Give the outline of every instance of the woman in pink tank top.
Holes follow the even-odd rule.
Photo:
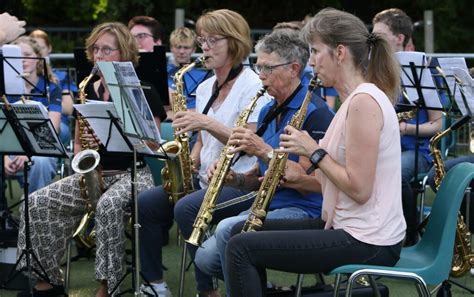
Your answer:
[[[335,87],[342,103],[319,145],[306,133],[289,126],[280,137],[281,152],[293,153],[309,158],[313,166],[304,172],[289,161],[282,183],[303,192],[323,192],[323,210],[321,219],[266,221],[262,231],[238,234],[242,226],[236,225],[233,230],[236,234],[228,243],[226,252],[230,291],[232,296],[263,296],[265,287],[265,268],[298,273],[313,273],[329,271],[336,267],[347,264],[393,265],[398,261],[406,226],[403,215],[401,200],[400,138],[397,118],[393,106],[398,97],[399,81],[399,67],[387,42],[379,36],[368,32],[363,22],[354,15],[334,9],[323,9],[302,29],[301,36],[309,44],[311,51],[310,64],[325,87]]]

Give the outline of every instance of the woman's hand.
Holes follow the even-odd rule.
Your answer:
[[[301,131],[291,126],[287,126],[284,133],[280,135],[280,148],[274,151],[279,152],[292,153],[300,156],[304,156],[309,158],[314,151],[320,147],[309,134],[305,131]]]
[[[179,128],[181,134],[186,133],[190,131],[196,131],[205,130],[210,120],[209,116],[193,111],[181,111],[176,113],[172,125],[173,129]]]

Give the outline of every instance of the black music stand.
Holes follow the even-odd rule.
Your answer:
[[[415,143],[414,168],[413,181],[411,186],[416,198],[423,190],[423,186],[419,179],[418,172],[418,167],[420,140],[419,132],[420,118],[420,112],[422,109],[427,110],[444,110],[438,93],[442,88],[436,86],[431,70],[434,68],[427,65],[425,54],[417,52],[398,52],[397,55],[401,64],[401,75],[402,87],[407,95],[411,103],[409,107],[415,110],[416,115],[415,130]],[[414,227],[416,231],[419,220],[416,219],[417,200],[415,197],[408,208],[415,210]],[[397,104],[398,107],[408,106],[404,104]],[[424,211],[420,208],[420,212]],[[416,98],[415,101],[411,99]]]
[[[31,246],[29,214],[28,187],[28,171],[31,164],[31,156],[38,156],[61,157],[67,157],[66,151],[59,138],[48,116],[46,109],[42,106],[34,104],[16,105],[11,105],[7,103],[5,98],[6,104],[1,104],[0,115],[0,138],[5,139],[9,139],[9,141],[3,141],[0,145],[0,154],[2,158],[6,155],[27,155],[29,160],[24,162],[24,210],[25,232],[25,247],[22,251],[7,278],[2,284],[2,288],[5,288],[9,282],[15,278],[17,274],[24,270],[28,270],[28,282],[30,295],[33,295],[32,271],[33,271],[46,281],[50,282],[49,278],[35,254]],[[24,256],[26,260],[27,265],[20,270],[14,272]],[[36,261],[41,271],[32,268],[31,261]]]
[[[166,57],[166,50],[164,46],[155,46],[153,52],[139,52],[140,57],[139,62],[136,68],[136,72],[139,79],[153,85],[157,90],[163,105],[169,105],[169,95],[167,81],[167,70],[166,66],[167,62]],[[89,75],[92,69],[93,65],[87,58],[86,53],[84,48],[74,48],[74,58],[77,77],[77,81],[82,81],[82,79]]]

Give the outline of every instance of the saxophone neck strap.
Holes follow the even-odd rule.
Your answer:
[[[302,87],[301,82],[298,86],[290,96],[280,105],[275,104],[269,111],[265,116],[263,120],[262,119],[262,124],[259,128],[256,133],[258,136],[262,136],[268,127],[269,123],[273,121],[278,115],[282,113],[284,109],[296,96],[301,89]]]
[[[219,87],[217,80],[216,78],[216,80],[213,87],[213,92],[204,109],[202,113],[206,115],[214,102],[217,98],[221,89],[225,84],[234,79],[240,74],[243,69],[243,64],[241,63],[236,67],[231,69],[227,77],[224,82]]]

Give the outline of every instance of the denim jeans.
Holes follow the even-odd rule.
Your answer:
[[[145,191],[139,194],[138,199],[138,220],[141,227],[139,231],[140,249],[140,257],[142,272],[146,280],[150,281],[154,281],[163,279],[162,259],[162,247],[164,244],[164,238],[173,224],[173,206],[169,201],[169,194],[165,192],[162,186],[158,186]]]
[[[33,164],[28,172],[29,193],[32,193],[42,188],[51,184],[52,180],[56,174],[56,171],[58,159],[51,157],[47,157],[33,156],[32,158]]]
[[[228,283],[232,297],[249,296],[255,297],[264,296],[264,291],[266,287],[266,268],[295,273],[312,273],[327,272],[342,265],[351,264],[363,264],[392,266],[398,261],[401,249],[401,242],[391,246],[379,246],[363,243],[354,238],[342,229],[332,229],[324,230],[325,222],[320,219],[301,219],[299,220],[267,220],[261,231],[257,232],[250,232],[238,234],[243,224],[235,224],[231,233],[235,235],[229,240],[226,251],[226,264],[228,276]]]
[[[415,150],[411,150],[407,151],[402,151],[402,161],[401,165],[402,177],[402,200],[404,216],[406,221],[407,227],[407,237],[415,236],[417,227],[417,202],[411,185],[415,172],[414,168],[415,162]],[[425,173],[429,170],[431,165],[429,161],[420,154],[418,154],[418,164],[417,173]]]
[[[243,212],[239,215],[222,220],[217,226],[213,236],[207,239],[197,251],[195,258],[195,264],[205,273],[218,277],[226,282],[228,278],[224,272],[226,271],[225,262],[225,252],[227,244],[231,236],[232,227],[239,222],[245,222],[248,216],[249,210]],[[286,208],[269,211],[266,218],[269,219],[304,219],[310,217],[304,210],[294,207],[290,208]],[[227,296],[229,296],[229,286],[226,284]]]
[[[221,193],[217,199],[217,205],[212,218],[211,225],[215,225],[222,220],[228,217],[236,215],[247,209],[249,209],[252,203],[253,194],[245,195],[249,192],[230,187],[223,187]],[[189,238],[193,229],[193,224],[200,208],[207,189],[203,189],[188,195],[177,202],[174,209],[174,216],[182,235],[185,239]],[[209,291],[215,289],[215,286],[210,275],[203,273],[195,264],[195,276],[197,284],[197,290],[200,292]],[[194,259],[197,247],[189,244],[187,246],[192,259]]]

